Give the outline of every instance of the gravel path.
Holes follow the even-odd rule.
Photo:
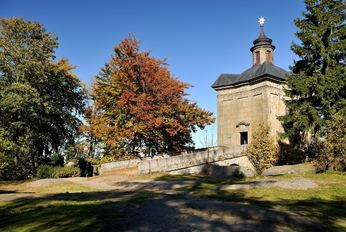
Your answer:
[[[101,191],[135,191],[139,189],[143,189],[152,190],[156,192],[163,192],[166,194],[174,194],[183,193],[187,190],[180,190],[182,189],[190,187],[199,182],[195,180],[181,180],[159,181],[154,181],[150,178],[145,179],[141,178],[137,175],[136,170],[131,170],[126,172],[122,171],[113,173],[109,175],[100,176],[89,178],[76,177],[72,178],[54,179],[42,179],[30,182],[24,183],[21,191],[0,194],[0,201],[10,201],[18,198],[30,196],[34,197],[36,193],[34,188],[41,187],[46,187],[68,183],[73,183]],[[220,190],[232,190],[243,189],[260,188],[277,187],[289,189],[304,190],[317,187],[317,184],[308,178],[296,177],[297,178],[277,179],[262,179],[244,183],[225,185],[220,185]]]

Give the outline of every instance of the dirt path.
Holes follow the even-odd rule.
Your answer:
[[[55,179],[42,179],[30,182],[14,184],[7,186],[0,184],[0,201],[10,201],[18,198],[31,196],[33,197],[38,193],[37,190],[43,187],[48,188],[51,186],[59,185],[63,185],[71,183],[90,188],[96,191],[110,191],[114,190],[119,191],[135,191],[139,189],[145,189],[158,192],[163,192],[166,194],[173,194],[184,193],[180,189],[195,185],[199,181],[191,180],[154,181],[155,176],[147,176],[144,178],[136,173],[138,173],[137,169],[133,168],[131,169],[124,169],[106,173],[105,175],[88,178],[79,177]],[[302,190],[317,187],[317,184],[307,178],[303,178],[276,179],[261,179],[247,183],[224,185],[220,186],[220,190],[229,190],[246,189],[268,187],[277,187]]]
[[[115,211],[127,216],[122,220],[110,220],[105,223],[104,231],[146,231],[150,232],[161,231],[252,231],[263,231],[288,232],[295,231],[290,225],[302,228],[310,228],[315,231],[319,231],[324,226],[319,222],[310,218],[286,212],[279,212],[249,204],[220,201],[216,199],[201,198],[193,194],[191,190],[195,186],[202,183],[202,180],[186,180],[182,179],[172,180],[154,180],[155,176],[144,177],[138,175],[135,169],[129,170],[120,170],[101,176],[86,178],[46,179],[16,185],[17,192],[12,192],[0,185],[0,201],[12,201],[22,198],[40,199],[45,196],[38,196],[36,192],[30,192],[31,189],[71,183],[95,189],[95,192],[63,195],[56,194],[54,199],[75,200],[86,200],[90,195],[103,201],[112,202],[106,210]],[[289,178],[287,179],[261,179],[247,183],[223,185],[220,190],[232,191],[243,188],[279,187],[284,188],[302,189],[315,187],[316,183],[306,178]],[[129,203],[122,203],[121,199],[130,199]],[[130,201],[138,198],[140,203],[134,203]],[[23,187],[27,187],[26,191],[21,191]],[[141,196],[141,192],[146,193]],[[148,193],[149,197],[144,195]]]
[[[131,223],[124,223],[124,225],[118,225],[119,231],[205,231],[219,231],[221,232],[232,231],[283,232],[292,232],[297,230],[286,225],[294,225],[295,228],[308,228],[312,231],[321,231],[322,227],[320,222],[313,219],[288,213],[266,210],[255,206],[236,203],[225,202],[209,199],[208,200],[194,197],[180,198],[179,199],[162,197],[163,198],[154,199],[147,201],[140,207],[132,211],[131,219]]]

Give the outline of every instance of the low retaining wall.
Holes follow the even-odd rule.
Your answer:
[[[246,154],[241,156],[237,157],[214,162],[213,164],[215,164],[219,166],[230,166],[235,164],[245,169],[247,169],[255,173],[255,169],[253,165],[248,158]],[[206,163],[204,163],[199,165],[185,168],[171,171],[169,171],[169,173],[175,175],[194,174],[199,174],[204,173],[207,171],[206,167]]]
[[[158,159],[145,160],[141,161],[138,165],[140,173],[165,172],[169,172],[176,173],[180,170],[187,169],[196,169],[195,171],[200,170],[205,163],[213,163],[226,160],[244,156],[245,155],[241,153],[246,150],[246,146],[238,146],[230,148],[216,148],[208,150],[190,153]]]
[[[110,162],[101,164],[99,171],[101,174],[108,171],[120,169],[127,168],[137,167],[138,165],[141,161],[141,159],[131,159],[127,160],[113,162]]]

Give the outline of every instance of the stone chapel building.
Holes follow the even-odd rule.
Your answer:
[[[212,86],[217,92],[218,116],[217,115],[218,129],[218,146],[225,146],[230,147],[250,143],[254,127],[257,123],[262,122],[270,126],[271,134],[276,136],[278,133],[283,131],[282,125],[276,117],[286,114],[286,108],[284,102],[284,88],[286,81],[287,71],[274,65],[274,53],[275,47],[272,43],[272,39],[268,38],[264,32],[264,19],[262,16],[259,21],[260,25],[260,33],[258,38],[253,41],[254,46],[249,49],[252,53],[252,67],[239,74],[221,74]]]

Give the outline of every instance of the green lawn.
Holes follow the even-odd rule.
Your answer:
[[[251,182],[260,178],[251,178],[244,180],[226,181],[222,181],[208,178],[193,186],[190,190],[195,196],[215,199],[227,202],[234,202],[253,205],[266,209],[284,212],[290,212],[299,215],[315,218],[320,221],[331,231],[346,231],[346,173],[329,173],[325,174],[289,175],[275,177],[276,179],[298,177],[304,177],[315,181],[319,187],[306,190],[299,190],[285,189],[277,187],[267,188],[246,189],[223,191],[219,190],[220,186],[235,183],[242,183]],[[166,177],[167,179],[171,178],[174,179],[177,177]],[[185,179],[192,179],[188,175]],[[301,231],[305,231],[304,227]]]
[[[295,215],[307,216],[320,222],[325,227],[320,231],[346,231],[346,173],[329,173],[327,174],[315,174],[299,176],[308,178],[315,181],[319,186],[315,188],[306,190],[296,190],[277,188],[266,188],[246,189],[222,191],[220,187],[234,183],[246,183],[255,181],[259,178],[242,179],[227,181],[195,176],[173,176],[165,175],[157,177],[151,181],[166,182],[184,180],[190,180],[197,181],[192,184],[181,188],[183,192],[168,195],[164,192],[151,191],[151,189],[143,189],[135,192],[99,191],[71,183],[46,187],[30,189],[36,193],[32,196],[24,197],[10,201],[0,201],[0,231],[122,231],[132,224],[132,219],[140,217],[136,213],[145,202],[164,196],[165,199],[197,199],[214,200],[252,206],[274,212],[288,212]],[[0,183],[0,196],[9,193],[17,192],[21,193],[26,192],[19,187],[20,183]],[[282,225],[286,223],[272,218],[257,217],[256,219],[265,222],[272,222]],[[205,210],[192,203],[187,205],[193,210]],[[309,228],[296,226],[296,231],[309,231]],[[289,175],[274,178],[289,178],[297,176]],[[240,217],[251,217],[245,211]],[[288,227],[295,226],[287,224]]]

